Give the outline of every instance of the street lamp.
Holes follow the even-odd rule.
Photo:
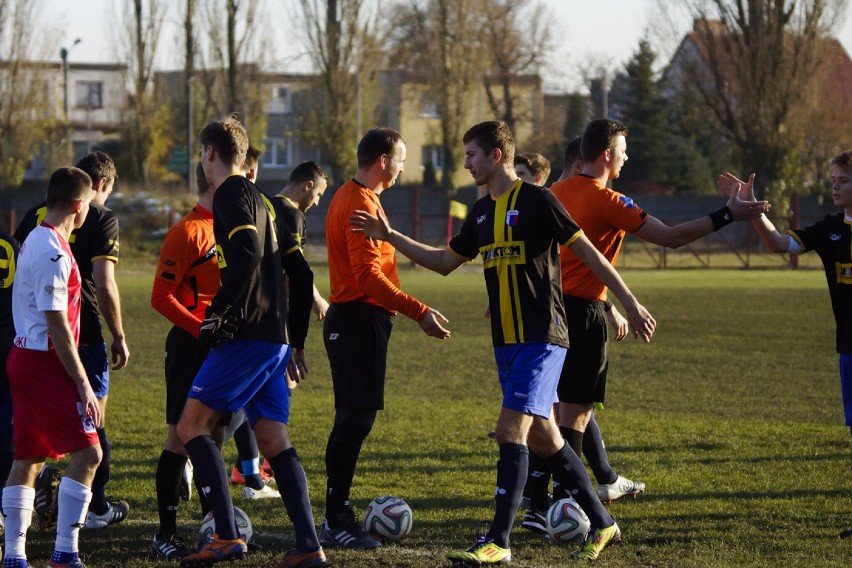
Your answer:
[[[67,49],[63,47],[60,51],[60,57],[62,62],[63,78],[63,101],[64,117],[67,122],[68,118],[68,56],[71,50],[82,41],[80,38],[76,38],[72,44],[71,48]]]

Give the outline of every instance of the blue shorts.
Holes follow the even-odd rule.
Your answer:
[[[503,391],[503,407],[525,413],[547,418],[551,415],[555,392],[559,381],[567,350],[562,347],[543,342],[531,342],[520,344],[495,347],[494,351],[500,383]]]
[[[210,351],[193,382],[188,396],[221,413],[230,411],[235,413],[244,408],[249,421],[252,426],[261,417],[287,424],[289,417],[289,395],[286,382],[286,370],[290,355],[290,345],[256,340],[230,340]]]
[[[840,354],[839,365],[841,389],[845,415],[845,422],[846,426],[852,427],[852,354]]]
[[[97,399],[102,399],[108,395],[109,387],[109,361],[107,355],[105,342],[104,343],[81,346],[78,349],[78,353],[89,380],[92,389]]]

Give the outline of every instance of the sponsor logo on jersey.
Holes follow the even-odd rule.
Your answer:
[[[329,340],[332,341],[337,340],[339,337],[339,333],[330,333],[329,336]]]
[[[487,215],[483,215],[479,217],[478,217],[476,221],[477,224],[480,224],[486,220]]]
[[[506,225],[512,227],[517,226],[518,223],[519,213],[517,210],[509,210],[506,214]]]
[[[62,258],[63,256],[62,254],[58,254],[55,256],[50,258],[50,259],[52,262],[56,262]]]
[[[637,207],[636,206],[633,200],[629,197],[622,195],[618,198],[626,208],[631,209],[635,207]]]
[[[484,268],[492,268],[500,265],[519,264],[523,264],[526,262],[525,253],[525,243],[522,241],[507,241],[486,246],[480,249],[483,256]]]
[[[65,286],[61,286],[45,285],[43,290],[49,295],[55,295],[53,294],[61,295],[67,293],[67,289]]]
[[[837,281],[840,284],[852,284],[852,263],[835,263],[836,267]]]

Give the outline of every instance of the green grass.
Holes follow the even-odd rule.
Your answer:
[[[615,470],[647,482],[648,492],[638,499],[609,506],[624,531],[624,545],[605,551],[598,564],[615,567],[850,566],[852,542],[836,538],[841,529],[852,525],[852,485],[849,431],[843,425],[834,342],[834,324],[821,271],[625,271],[625,279],[658,320],[658,331],[651,345],[628,340],[612,348],[607,408],[598,416]],[[397,318],[390,346],[386,406],[364,448],[353,488],[354,505],[360,510],[374,497],[390,493],[405,498],[415,513],[414,531],[406,542],[371,553],[330,550],[329,557],[338,567],[446,567],[446,551],[471,546],[475,528],[491,517],[497,447],[485,434],[494,428],[500,399],[484,306],[484,286],[479,269],[470,268],[445,278],[420,270],[401,270],[402,287],[449,317],[453,338],[443,343],[427,337],[407,318]],[[113,475],[108,492],[131,502],[131,516],[121,525],[81,535],[81,550],[89,566],[154,567],[144,556],[157,523],[154,468],[165,435],[162,355],[167,323],[149,307],[152,265],[123,263],[119,271],[125,324],[132,351],[128,369],[114,373],[108,427],[113,446]],[[317,523],[323,514],[324,450],[333,415],[331,382],[319,324],[313,324],[307,351],[312,373],[294,396],[291,433],[307,471]],[[294,537],[280,501],[249,503],[237,498],[236,503],[250,514],[258,541],[268,550],[241,563],[247,566],[273,566]],[[569,565],[570,547],[549,545],[518,527],[512,534],[514,566],[541,568]],[[29,556],[41,562],[51,549],[52,537],[30,532]],[[189,536],[200,523],[196,499],[180,509],[179,522]],[[328,288],[325,268],[315,268],[319,288]],[[225,458],[232,463],[236,451],[228,444]]]

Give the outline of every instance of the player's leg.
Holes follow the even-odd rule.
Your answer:
[[[86,518],[86,528],[93,529],[99,529],[123,521],[129,513],[129,506],[126,501],[106,496],[106,488],[110,475],[111,453],[111,445],[108,439],[106,430],[108,394],[109,390],[109,363],[105,343],[81,346],[78,352],[100,407],[103,419],[101,427],[97,432],[103,456],[92,484],[92,500],[89,506],[89,514]]]
[[[844,409],[845,421],[846,426],[850,428],[850,434],[852,434],[852,354],[842,353],[839,357],[839,365],[842,397]],[[852,537],[852,528],[848,528],[841,532],[840,538],[848,538]]]
[[[331,368],[335,397],[335,421],[328,440],[325,454],[327,481],[325,517],[322,524],[321,537],[322,546],[370,549],[380,546],[379,542],[364,533],[349,503],[350,491],[362,445],[371,431],[378,411],[384,407],[384,386],[388,343],[392,328],[391,313],[371,305],[356,302],[347,304],[335,304],[330,307],[324,321],[324,341]]]
[[[34,486],[36,477],[43,464],[44,459],[32,459],[30,460],[15,460],[12,465],[2,495],[2,507],[5,520],[5,539],[4,552],[5,560],[15,566],[14,559],[19,559],[18,565],[26,568],[26,533],[31,523],[35,493]]]
[[[594,413],[584,432],[583,445],[583,454],[598,483],[598,496],[605,504],[625,496],[635,496],[644,492],[645,486],[644,482],[628,479],[616,473],[609,463],[599,425]]]
[[[234,432],[233,436],[238,455],[238,461],[231,473],[230,482],[240,481],[243,486],[243,497],[253,500],[280,497],[279,492],[270,487],[267,482],[273,480],[261,470],[258,445],[254,431],[242,412],[243,421]]]
[[[79,556],[78,544],[80,527],[84,525],[92,496],[91,487],[102,455],[100,445],[96,445],[85,447],[71,453],[71,459],[58,488],[58,515],[55,548],[48,568],[72,567]]]

